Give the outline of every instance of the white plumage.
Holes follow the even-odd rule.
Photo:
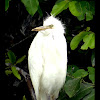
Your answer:
[[[44,22],[43,21],[43,26],[53,25],[53,28],[51,29],[47,29],[39,31],[32,42],[28,52],[28,66],[31,79],[35,92],[37,100],[48,100],[48,97],[52,100],[56,99],[58,97],[60,89],[61,89],[64,84],[66,78],[67,66],[67,44],[64,35],[64,27],[60,20],[52,16],[48,16]]]

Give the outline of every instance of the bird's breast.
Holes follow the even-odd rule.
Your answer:
[[[59,90],[63,85],[65,81],[66,74],[67,62],[66,64],[67,60],[67,56],[66,58],[67,54],[66,48],[65,44],[66,46],[66,42],[62,42],[60,39],[60,41],[56,40],[56,38],[54,39],[51,37],[47,38],[45,38],[42,45],[42,49],[43,65],[43,72],[41,80],[42,88],[43,86],[44,91],[48,92],[49,90],[49,93],[52,93],[53,91],[58,89]],[[65,46],[62,46],[63,45]]]

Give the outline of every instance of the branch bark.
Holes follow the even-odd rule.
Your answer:
[[[16,68],[23,77],[24,77],[28,87],[31,95],[32,100],[36,100],[36,97],[34,89],[32,84],[31,81],[29,74],[22,69],[16,66]]]

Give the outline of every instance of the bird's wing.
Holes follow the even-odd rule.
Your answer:
[[[41,49],[41,45],[42,41],[41,40],[41,36],[39,36],[38,33],[32,42],[28,52],[28,66],[31,79],[35,92],[37,100],[38,100],[39,90],[39,86],[40,80],[42,73],[43,69],[42,68],[42,58]]]
[[[59,38],[54,37],[53,39],[51,36],[46,37],[46,38],[44,37],[43,45],[42,52],[44,60],[43,66],[44,68],[41,82],[42,84],[42,89],[43,87],[42,91],[43,89],[42,93],[42,95],[44,90],[45,92],[46,93],[50,95],[54,94],[54,97],[57,98],[60,88],[62,87],[65,81],[66,74],[67,68],[67,46],[66,41],[64,37],[65,36],[60,35],[62,36],[59,36]],[[44,98],[43,100],[45,100]]]

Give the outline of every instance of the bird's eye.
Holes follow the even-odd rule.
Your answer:
[[[52,25],[50,25],[47,27],[53,28],[54,25],[50,24]]]

